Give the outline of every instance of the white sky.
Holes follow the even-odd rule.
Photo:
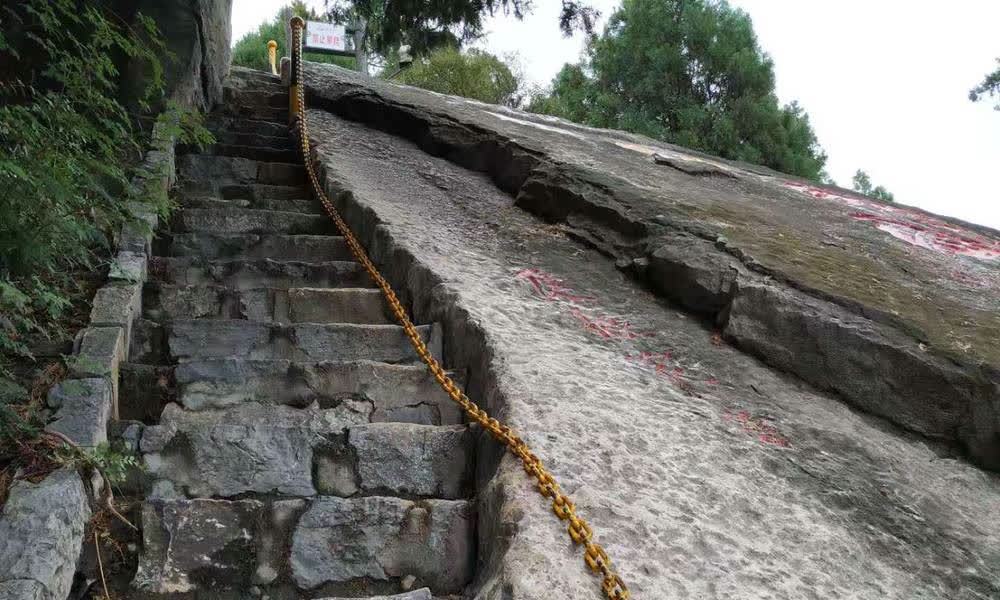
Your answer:
[[[897,201],[1000,229],[1000,114],[989,100],[974,104],[967,100],[967,92],[995,67],[1000,48],[995,26],[1000,22],[1000,3],[995,0],[959,0],[945,7],[938,3],[903,0],[729,0],[750,13],[761,45],[775,61],[778,97],[784,102],[798,100],[808,112],[821,144],[829,156],[827,170],[840,185],[848,188],[855,169],[862,168],[896,195]],[[582,36],[564,39],[558,29],[558,0],[536,0],[535,10],[522,21],[500,16],[487,20],[487,37],[477,45],[499,55],[516,53],[527,78],[534,84],[546,86],[564,63],[578,61],[583,45]],[[233,0],[233,40],[275,15],[283,0]],[[608,17],[621,0],[591,0]],[[322,0],[308,2],[321,8]]]

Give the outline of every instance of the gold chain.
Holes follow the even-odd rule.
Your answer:
[[[624,581],[615,571],[605,550],[593,540],[593,530],[585,520],[577,515],[574,503],[563,493],[552,475],[546,470],[541,461],[512,429],[489,415],[467,397],[430,353],[387,280],[381,275],[323,190],[310,159],[310,145],[306,119],[305,97],[301,50],[303,21],[296,16],[291,22],[297,81],[291,92],[298,96],[293,98],[304,163],[314,191],[355,257],[378,286],[418,355],[450,398],[462,408],[468,417],[488,431],[522,461],[525,472],[537,480],[537,489],[542,496],[551,499],[552,510],[560,519],[568,522],[568,533],[573,542],[584,546],[584,561],[593,572],[602,578],[601,587],[609,600],[629,600],[630,594]]]

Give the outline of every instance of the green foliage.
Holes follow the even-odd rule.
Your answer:
[[[70,304],[68,297],[75,285],[70,272],[95,267],[108,247],[109,234],[133,218],[126,201],[135,190],[130,189],[131,165],[141,161],[143,146],[141,134],[119,101],[120,75],[117,65],[126,59],[145,64],[146,81],[138,100],[140,108],[160,99],[164,83],[161,56],[169,56],[154,23],[138,14],[135,27],[127,28],[102,4],[69,0],[28,0],[4,7],[0,43],[0,233],[0,376],[7,372],[10,357],[28,355],[23,336],[31,332],[50,333]],[[172,113],[180,137],[204,141],[205,135],[196,118],[175,106]]]
[[[864,170],[858,169],[852,179],[853,187],[854,191],[858,192],[866,196],[887,202],[894,202],[894,195],[881,185],[877,186],[873,186],[870,176]]]
[[[419,59],[409,68],[401,72],[396,80],[403,83],[445,94],[461,96],[492,104],[499,104],[515,107],[520,104],[523,96],[519,93],[522,82],[509,65],[495,56],[480,50],[473,49],[463,52],[452,46],[445,46],[434,51],[424,59]]]
[[[271,20],[260,25],[257,31],[246,34],[235,43],[232,54],[232,64],[270,72],[267,48],[268,41],[273,40],[277,42],[277,57],[289,56],[285,30],[285,25],[293,15],[315,20],[320,19],[319,15],[300,0],[296,1],[281,9]],[[354,69],[356,65],[355,59],[350,57],[305,52],[304,57],[306,61],[334,64],[347,68]]]
[[[996,110],[1000,110],[1000,58],[997,59],[998,67],[995,71],[986,75],[983,81],[969,92],[969,99],[974,102],[981,100],[986,95],[997,98]]]
[[[95,468],[101,472],[111,485],[124,483],[130,471],[143,468],[137,456],[134,454],[108,444],[103,444],[76,456],[76,461],[79,466]]]
[[[749,15],[721,0],[627,0],[612,16],[602,36],[592,38],[583,64],[565,66],[555,79],[550,94],[532,99],[528,110],[551,114],[594,126],[623,129],[733,159],[766,165],[783,172],[819,180],[826,160],[804,111],[797,103],[781,107],[774,92],[773,61],[759,48]]]

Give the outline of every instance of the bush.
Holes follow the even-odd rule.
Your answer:
[[[161,99],[164,82],[161,58],[168,53],[154,22],[137,14],[135,29],[122,25],[119,18],[101,4],[71,0],[27,0],[3,8],[3,28],[0,32],[0,376],[7,374],[10,359],[28,354],[23,336],[34,331],[44,333],[59,325],[75,285],[72,272],[95,269],[107,252],[110,234],[133,217],[127,208],[130,166],[140,163],[143,147],[141,132],[118,99],[119,65],[129,59],[147,64],[144,92],[137,98],[140,110]],[[174,107],[173,118],[182,129],[197,130],[196,118]]]
[[[445,46],[435,50],[425,58],[416,60],[413,65],[400,73],[395,79],[402,83],[441,93],[465,97],[488,103],[517,107],[522,102],[521,79],[508,64],[495,56],[480,50],[472,49],[463,52],[453,46]]]

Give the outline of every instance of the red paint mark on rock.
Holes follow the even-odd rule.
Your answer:
[[[548,301],[563,301],[573,304],[587,304],[594,301],[594,297],[575,294],[571,288],[565,285],[564,281],[547,272],[533,268],[520,270],[514,278],[527,281],[532,287],[537,295]]]
[[[837,202],[858,209],[850,214],[853,219],[873,224],[876,228],[912,245],[948,255],[960,255],[987,260],[1000,259],[1000,241],[950,223],[940,218],[907,208],[877,202],[861,196],[844,194],[807,184],[785,181],[784,186],[818,199]]]
[[[751,415],[749,411],[745,410],[734,412],[726,410],[721,417],[724,421],[737,423],[743,431],[757,438],[759,442],[768,445],[785,448],[792,447],[790,442],[767,417],[755,416]]]
[[[685,366],[676,358],[673,352],[668,350],[656,352],[645,351],[634,354],[625,354],[624,356],[627,361],[652,367],[657,376],[667,379],[679,389],[688,394],[694,394],[697,384],[715,386],[719,384],[719,380],[711,376],[704,377],[699,365]]]
[[[629,321],[619,317],[603,315],[589,316],[579,309],[575,307],[571,309],[571,313],[581,324],[585,330],[598,335],[606,339],[630,340],[655,335],[653,332],[635,331]]]

